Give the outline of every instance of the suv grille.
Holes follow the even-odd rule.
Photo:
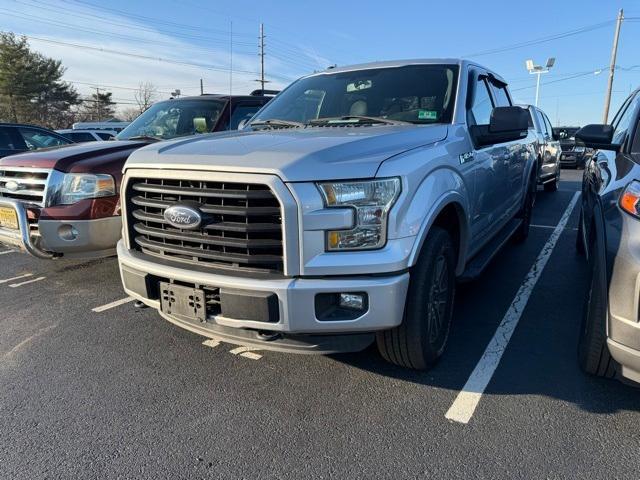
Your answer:
[[[45,203],[46,188],[49,175],[51,170],[47,169],[26,168],[16,167],[4,167],[0,166],[0,198],[8,198],[20,200],[30,203],[36,204],[43,207]]]
[[[279,202],[267,185],[192,180],[143,179],[131,178],[128,183],[127,192],[128,224],[131,247],[144,253],[172,260],[214,267],[225,267],[283,272],[282,216]],[[166,222],[163,215],[166,208],[181,202],[196,202],[204,215],[203,222],[197,230],[174,228]]]

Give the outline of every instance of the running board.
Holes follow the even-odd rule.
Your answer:
[[[510,239],[522,223],[522,219],[518,219],[514,218],[505,225],[487,245],[486,245],[471,259],[462,275],[458,277],[458,281],[463,282],[467,282],[475,279],[480,275],[496,255],[505,245]]]

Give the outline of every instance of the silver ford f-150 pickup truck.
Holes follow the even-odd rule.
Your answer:
[[[362,350],[375,340],[383,357],[396,364],[417,369],[427,368],[442,354],[450,330],[456,281],[476,277],[508,238],[526,239],[536,190],[535,154],[529,137],[527,111],[513,105],[505,81],[495,73],[468,61],[448,59],[386,62],[329,69],[297,80],[255,115],[242,131],[200,136],[152,145],[133,152],[125,166],[121,200],[125,222],[118,253],[123,284],[127,294],[159,310],[164,318],[184,328],[212,338],[256,348],[305,353],[327,353]]]

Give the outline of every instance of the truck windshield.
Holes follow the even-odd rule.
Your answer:
[[[289,128],[294,128],[296,124],[320,126],[325,125],[353,124],[361,121],[373,124],[408,122],[416,124],[451,123],[455,98],[458,66],[452,65],[408,65],[400,67],[369,69],[315,75],[298,80],[269,103],[250,123],[255,126],[270,125],[274,128],[286,128],[285,122],[290,122]]]
[[[205,100],[194,99],[192,100],[172,100],[156,103],[149,108],[138,117],[116,137],[119,141],[134,138],[155,138],[163,140],[200,133],[212,132],[225,106],[225,102],[211,99]]]

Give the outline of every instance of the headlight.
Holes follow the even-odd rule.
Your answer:
[[[574,149],[575,152],[580,153],[584,152],[585,151],[585,147],[583,146],[575,146]]]
[[[619,203],[621,208],[626,212],[636,217],[640,218],[640,182],[636,181],[632,181],[625,189],[620,199]]]
[[[116,191],[114,178],[106,174],[65,174],[60,189],[57,203],[63,205],[72,204],[84,199],[89,199],[115,195]]]
[[[327,231],[327,251],[377,249],[384,247],[387,235],[387,219],[388,213],[401,191],[401,183],[399,178],[385,179],[366,181],[319,183],[318,187],[323,195],[326,207],[352,207],[355,211],[355,224],[352,230]]]

